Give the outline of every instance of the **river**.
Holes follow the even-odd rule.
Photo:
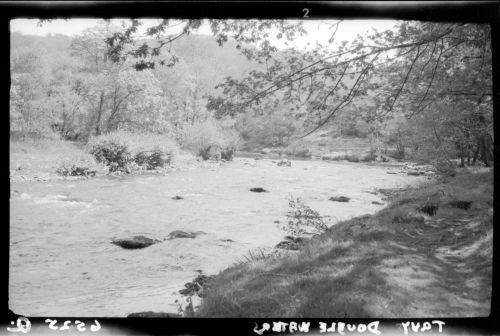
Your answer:
[[[73,181],[63,180],[39,182],[21,182],[11,184],[10,215],[9,308],[19,315],[32,316],[124,317],[130,313],[144,311],[177,312],[178,290],[202,270],[204,274],[214,274],[240,260],[251,251],[261,248],[267,251],[283,239],[284,233],[274,221],[285,222],[289,196],[299,197],[310,207],[331,219],[331,223],[380,210],[384,205],[371,204],[384,196],[369,193],[377,188],[399,188],[426,181],[426,177],[401,174],[387,174],[387,170],[400,171],[396,167],[358,163],[292,160],[292,167],[278,167],[274,161],[238,158],[231,162],[212,168],[201,168],[158,175],[107,177]],[[180,239],[168,240],[140,250],[127,250],[110,243],[111,239],[142,235],[159,239],[166,237],[172,230],[201,231],[205,232],[194,239]],[[331,196],[347,196],[351,200],[346,203],[328,201]],[[264,193],[249,192],[251,187],[262,187],[269,191]],[[184,198],[178,201],[171,198],[177,195]]]

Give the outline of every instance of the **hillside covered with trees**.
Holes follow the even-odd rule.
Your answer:
[[[230,131],[238,148],[253,151],[276,146],[289,154],[310,156],[316,153],[310,140],[321,133],[327,138],[364,138],[370,149],[358,158],[368,160],[381,154],[443,165],[459,157],[462,166],[480,161],[489,166],[493,159],[490,28],[485,25],[400,22],[395,31],[378,32],[334,44],[336,48],[320,45],[311,50],[277,49],[270,41],[270,33],[293,44],[294,34],[305,34],[299,23],[244,21],[210,21],[214,37],[195,34],[202,21],[188,20],[179,36],[162,37],[161,31],[170,25],[167,20],[148,30],[149,37],[140,39],[132,37],[140,23],[136,19],[124,28],[103,22],[75,37],[56,35],[42,37],[11,34],[11,134],[25,136],[51,136],[56,133],[68,140],[87,141],[90,137],[121,130],[165,134],[179,142],[189,129],[205,122]],[[331,25],[333,43],[340,21]]]

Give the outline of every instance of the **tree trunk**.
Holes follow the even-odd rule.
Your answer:
[[[95,130],[96,135],[100,135],[101,133],[100,125],[102,117],[103,108],[104,100],[104,91],[102,91],[100,96],[100,100],[99,107],[97,113],[97,119],[96,123]]]
[[[473,160],[472,165],[474,166],[476,163],[477,159],[479,155],[480,145],[479,140],[476,147],[476,148],[473,155]]]
[[[490,166],[489,159],[489,152],[486,146],[485,136],[483,134],[480,139],[480,146],[481,158],[487,168],[488,167]]]

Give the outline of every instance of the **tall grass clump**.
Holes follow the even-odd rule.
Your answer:
[[[177,146],[175,142],[167,136],[163,135],[147,133],[133,133],[121,130],[116,132],[111,133],[94,137],[90,139],[87,145],[87,151],[94,156],[97,161],[106,165],[111,173],[117,171],[126,172],[130,172],[134,170],[150,170],[163,167],[170,164],[174,158],[177,152]]]
[[[210,119],[203,122],[199,122],[186,128],[182,140],[183,147],[189,150],[194,154],[201,157],[203,160],[207,160],[211,159],[220,160],[222,159],[228,161],[232,160],[235,153],[239,145],[240,141],[238,133],[231,127],[224,126],[222,123]]]

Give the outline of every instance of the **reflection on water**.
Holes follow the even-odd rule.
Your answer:
[[[376,188],[400,187],[423,181],[423,177],[386,174],[387,168],[353,163],[332,163],[321,161],[293,161],[292,167],[278,167],[269,160],[237,159],[216,169],[202,169],[171,173],[165,176],[132,176],[117,178],[98,178],[89,180],[16,183],[10,200],[10,264],[9,307],[16,313],[31,316],[111,316],[123,317],[132,312],[145,311],[176,312],[177,307],[174,302],[180,296],[177,292],[201,270],[206,274],[216,273],[234,263],[250,250],[258,248],[270,249],[282,239],[284,234],[273,221],[284,221],[290,195],[302,198],[306,204],[335,221],[377,211],[383,206],[370,203],[381,198],[368,192]],[[126,250],[109,243],[112,239],[140,235],[163,240],[172,230],[201,231],[206,233],[191,239],[168,240],[140,250]],[[330,202],[328,198],[340,195],[351,198],[349,203]],[[250,187],[264,187],[269,193],[249,193]],[[171,199],[179,194],[183,200]]]

